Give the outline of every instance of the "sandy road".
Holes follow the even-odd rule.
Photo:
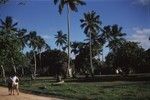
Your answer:
[[[50,97],[39,96],[30,94],[23,93],[21,92],[18,96],[17,94],[13,95],[8,95],[8,91],[7,88],[1,87],[0,88],[0,100],[62,100],[62,99]]]

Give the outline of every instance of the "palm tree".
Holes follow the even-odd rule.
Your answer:
[[[110,25],[106,25],[108,26],[105,26],[101,29],[102,33],[100,37],[104,40],[104,45],[107,41],[108,42],[112,40],[112,38],[110,34],[111,30],[111,26]],[[103,53],[103,49],[102,52],[102,61],[104,61]],[[103,48],[104,48],[104,47],[103,46]]]
[[[116,25],[109,26],[111,25],[105,26],[104,27],[102,30],[102,36],[106,41],[107,43],[108,41],[108,45],[107,46],[114,51],[115,51],[115,49],[121,45],[123,41],[124,43],[125,39],[123,38],[121,38],[127,34],[123,33],[122,32],[122,27],[119,27],[119,26],[115,24]]]
[[[2,29],[4,33],[14,35],[14,33],[16,33],[17,32],[17,28],[14,26],[17,26],[18,23],[17,22],[13,23],[12,17],[9,16],[8,15],[4,21],[1,19],[0,18],[1,24],[0,28]],[[13,66],[14,71],[16,74],[16,67],[14,63],[14,59],[12,56],[11,59]],[[14,37],[16,36],[12,36]],[[11,51],[11,53],[12,53],[12,52]]]
[[[39,58],[40,62],[39,61],[39,66],[41,66],[41,58],[42,60],[41,55],[41,51],[43,50],[47,50],[45,49],[49,48],[48,44],[46,43],[44,39],[40,36],[37,36],[37,50],[39,54]]]
[[[34,55],[34,71],[33,75],[36,76],[36,71],[37,69],[36,68],[37,64],[36,59],[36,52],[38,45],[37,33],[34,31],[31,32],[27,35],[28,39],[28,46],[33,49]]]
[[[93,11],[90,12],[86,13],[84,13],[84,18],[82,19],[80,19],[81,24],[81,28],[84,29],[84,33],[88,36],[86,37],[89,37],[90,42],[89,40],[90,44],[90,60],[91,74],[93,75],[94,72],[92,60],[92,37],[97,34],[98,31],[99,33],[101,23],[99,19],[100,16],[95,14],[97,13]]]
[[[105,43],[105,38],[104,40],[101,36],[101,34],[98,34],[99,32],[97,34],[93,35],[92,34],[91,40],[93,47],[93,49],[97,52],[98,58],[100,61],[100,56],[103,52],[103,46]],[[91,39],[88,38],[86,39],[85,40],[85,41],[89,41]],[[102,58],[103,58],[103,57],[102,56]],[[103,59],[102,60],[103,62]]]
[[[36,55],[38,53],[40,53],[40,57],[39,55],[41,61],[41,50],[44,49],[49,49],[48,43],[47,45],[46,43],[42,37],[41,36],[37,36],[37,33],[35,31],[31,31],[33,32],[30,32],[27,36],[28,43],[27,43],[29,47],[33,49],[34,55],[34,74],[33,74],[35,78],[37,70],[36,66],[37,68]]]
[[[61,48],[59,47],[61,47],[66,44],[67,40],[67,34],[63,34],[63,32],[61,30],[57,32],[57,35],[55,35],[56,40],[55,43],[59,48],[59,50],[61,50]]]
[[[21,44],[21,51],[23,55],[23,50],[26,45],[27,45],[27,40],[28,42],[27,37],[27,35],[26,34],[27,30],[26,29],[22,29],[18,31],[17,35],[19,40]],[[24,75],[24,69],[22,65],[21,69],[22,67],[22,75]],[[22,56],[22,60],[23,62],[23,58]]]
[[[116,25],[109,26],[111,25],[105,26],[104,27],[102,30],[102,36],[101,34],[102,38],[104,38],[108,44],[107,47],[111,48],[109,49],[112,50],[112,54],[114,54],[115,55],[118,49],[119,47],[120,49],[120,47],[125,41],[126,40],[122,37],[126,35],[126,34],[122,32],[122,27],[119,27],[119,26],[115,24]],[[116,56],[112,56],[115,57],[112,59],[115,59]]]
[[[77,6],[80,5],[85,5],[86,3],[82,0],[54,0],[54,4],[56,5],[57,3],[59,8],[59,13],[61,14],[63,9],[66,4],[67,8],[67,19],[68,33],[68,37],[67,35],[68,41],[68,71],[70,67],[70,17],[69,19],[70,12],[70,8],[71,10],[72,11],[77,12],[78,11]]]
[[[0,28],[2,28],[7,34],[11,34],[17,31],[17,28],[14,26],[17,26],[18,23],[17,22],[13,23],[12,17],[9,16],[8,15],[4,21],[1,19],[1,24]]]

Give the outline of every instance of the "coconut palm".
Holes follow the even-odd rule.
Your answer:
[[[100,16],[95,14],[97,13],[93,11],[85,13],[84,14],[84,18],[82,19],[80,19],[81,24],[81,28],[84,29],[84,33],[88,36],[86,37],[89,37],[90,42],[89,40],[90,44],[90,60],[91,74],[93,75],[94,72],[92,60],[92,37],[97,34],[98,31],[99,33],[101,23],[99,19]]]
[[[41,56],[42,58],[41,54],[41,51],[46,50],[49,48],[48,44],[46,43],[44,39],[40,36],[37,36],[37,50],[39,54],[39,58],[40,62],[39,61],[39,66],[41,66],[41,58],[42,60]]]
[[[77,6],[80,5],[85,5],[86,3],[82,0],[54,0],[54,3],[55,5],[58,4],[59,12],[61,14],[63,9],[66,4],[67,8],[67,19],[68,33],[68,37],[67,35],[68,41],[67,40],[68,43],[68,70],[70,67],[70,20],[69,16],[70,14],[70,10],[76,12],[78,11]]]
[[[8,15],[4,21],[1,19],[1,24],[0,28],[2,28],[5,32],[10,34],[11,32],[11,34],[17,31],[17,28],[14,26],[17,26],[18,23],[17,22],[13,23],[13,21],[12,17],[9,16]]]
[[[21,44],[21,51],[23,55],[23,50],[24,48],[27,44],[27,35],[26,34],[27,30],[25,29],[20,29],[17,33],[18,38]],[[24,69],[22,65],[21,69],[22,67],[22,75],[24,75]],[[22,56],[22,60],[23,62],[23,58]]]
[[[93,37],[92,36],[93,49],[94,47],[95,51],[97,51],[98,58],[100,61],[100,56],[102,53],[102,62],[103,60],[103,46],[105,42],[105,41],[102,37],[101,39],[101,35],[97,34]]]
[[[36,69],[37,65],[36,58],[36,53],[38,45],[37,34],[34,30],[33,32],[31,32],[27,35],[28,41],[28,46],[33,49],[34,53],[34,71],[33,75],[36,76]]]
[[[49,48],[48,44],[46,44],[44,40],[41,36],[37,36],[37,33],[34,31],[30,32],[27,36],[28,44],[29,47],[33,49],[34,55],[34,74],[32,75],[36,76],[36,72],[37,68],[35,67],[37,67],[36,56],[37,53],[41,53],[41,51],[44,47],[44,49],[48,49]],[[41,59],[41,58],[39,55],[40,59]]]
[[[107,43],[108,41],[108,45],[107,45],[110,49],[114,51],[115,49],[115,48],[119,47],[122,43],[123,42],[126,40],[123,38],[122,37],[126,35],[126,34],[122,32],[122,27],[119,27],[119,26],[115,24],[116,25],[109,26],[111,25],[105,26],[104,27],[102,30],[102,36],[106,41]]]
[[[17,41],[16,38],[15,33],[17,32],[17,28],[14,26],[17,26],[18,23],[17,22],[13,23],[13,21],[12,17],[9,16],[8,15],[4,21],[1,19],[0,18],[1,24],[0,28],[4,31],[1,33],[8,35],[9,36],[10,33],[10,36],[15,40],[13,41]],[[14,72],[16,73],[16,67],[14,63],[14,59],[13,56],[11,56],[11,60],[13,65]],[[11,48],[9,53],[12,55],[13,53],[14,51],[13,52]],[[9,37],[8,37],[8,38],[9,38]]]
[[[122,27],[119,27],[119,26],[115,24],[116,25],[109,26],[111,25],[105,26],[104,27],[102,30],[102,36],[101,34],[102,38],[104,38],[108,44],[107,47],[111,48],[109,49],[112,50],[112,54],[116,54],[116,53],[118,49],[119,47],[120,49],[120,47],[125,41],[126,40],[122,37],[126,35],[126,34],[122,32]],[[115,59],[116,56],[112,56],[115,57],[112,59]]]
[[[96,33],[98,34],[92,35],[91,40],[93,46],[93,50],[94,48],[96,52],[97,51],[98,58],[100,61],[100,55],[102,54],[103,50],[103,48],[102,50],[104,43],[105,45],[105,38],[104,40],[101,36],[101,34],[100,34]],[[89,41],[91,39],[88,38],[86,39],[85,40],[85,41]],[[102,56],[102,58],[103,58],[103,57]],[[102,59],[102,61],[103,61],[103,60]]]
[[[57,35],[55,35],[56,40],[55,43],[59,48],[60,51],[62,46],[63,48],[63,45],[65,45],[67,41],[67,34],[63,34],[63,32],[61,30],[57,32]]]

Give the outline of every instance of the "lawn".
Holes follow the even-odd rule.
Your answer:
[[[36,80],[32,81],[25,81],[20,83],[20,87],[24,90],[29,90],[33,93],[39,94],[43,94],[56,96],[64,98],[68,100],[150,100],[150,82],[125,82],[121,81],[107,82],[67,82],[63,84],[55,84],[54,81],[48,80]]]

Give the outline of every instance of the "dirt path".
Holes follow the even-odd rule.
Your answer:
[[[8,95],[8,91],[7,88],[1,87],[0,88],[0,100],[63,100],[61,99],[49,97],[40,96],[29,94],[23,93],[18,94],[20,95],[14,94],[16,95]]]

